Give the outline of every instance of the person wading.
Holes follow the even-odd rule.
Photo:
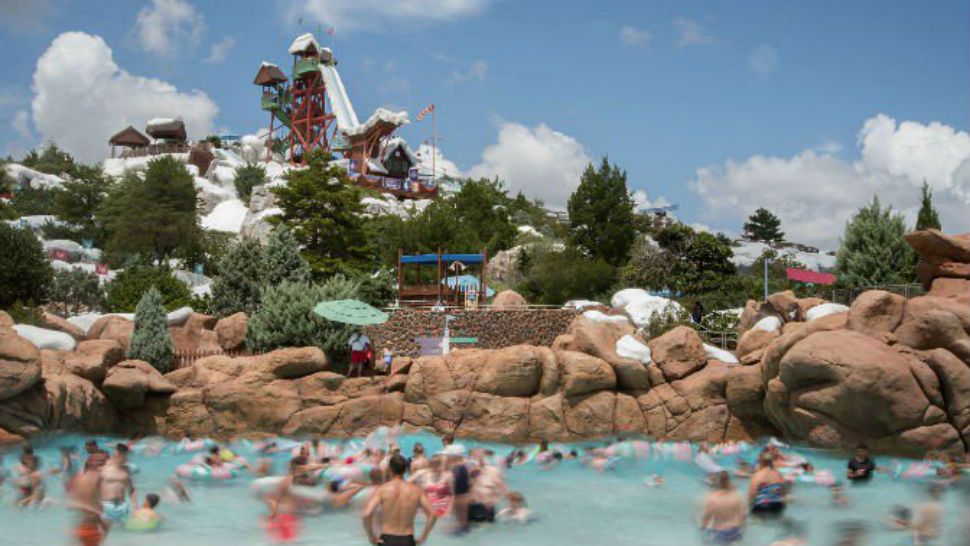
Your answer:
[[[407,482],[403,478],[408,463],[400,454],[395,454],[389,460],[390,481],[381,485],[370,499],[364,509],[363,524],[371,544],[389,546],[416,546],[424,543],[434,526],[437,520],[430,502],[418,486]],[[414,534],[414,519],[419,509],[424,513],[427,520],[421,536],[415,541]],[[374,536],[372,521],[375,513],[379,508],[383,513],[380,538]]]

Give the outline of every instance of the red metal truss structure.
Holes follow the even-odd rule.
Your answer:
[[[291,157],[294,163],[305,164],[307,152],[318,148],[330,150],[329,133],[336,117],[327,110],[326,85],[318,70],[309,70],[298,74],[297,67],[293,70],[295,76],[292,86],[292,102],[290,134]],[[317,63],[320,61],[311,56],[300,58],[298,55],[296,63]]]

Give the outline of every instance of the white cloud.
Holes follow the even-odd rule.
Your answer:
[[[145,52],[168,58],[176,57],[182,47],[194,48],[200,41],[205,27],[203,15],[197,11],[193,5],[184,0],[152,0],[152,4],[141,9],[137,16],[135,29],[140,48]]]
[[[776,50],[772,47],[768,45],[763,44],[753,48],[749,55],[749,64],[753,72],[759,76],[766,77],[773,73],[778,65],[778,55]]]
[[[320,24],[328,25],[342,31],[351,30],[378,30],[399,25],[412,25],[425,22],[434,22],[449,21],[477,15],[483,11],[492,0],[421,0],[399,1],[377,0],[306,0],[288,4],[283,16],[293,24],[306,17]]]
[[[652,38],[651,33],[645,29],[640,29],[629,25],[625,25],[620,28],[619,35],[619,39],[622,44],[629,46],[642,46],[647,44]]]
[[[461,83],[475,80],[479,82],[484,82],[488,67],[487,62],[479,60],[471,64],[466,71],[453,70],[448,81],[455,83]]]
[[[573,190],[578,186],[581,174],[591,161],[582,144],[572,137],[554,130],[543,124],[530,128],[518,123],[504,122],[499,127],[498,140],[483,151],[481,162],[470,169],[468,174],[472,177],[500,177],[513,194],[521,190],[529,198],[541,200],[552,207],[564,207]]]
[[[842,144],[837,141],[833,140],[826,140],[819,145],[815,147],[815,151],[823,154],[832,155],[838,154],[843,148]]]
[[[227,36],[218,42],[212,44],[209,54],[203,61],[207,63],[220,63],[226,60],[229,52],[235,45],[234,37]]]
[[[674,28],[680,33],[676,43],[677,47],[683,48],[692,45],[701,45],[713,43],[714,39],[705,26],[695,20],[682,17],[674,18],[673,24]]]
[[[908,121],[897,124],[893,118],[880,114],[866,121],[859,133],[860,159],[852,163],[831,155],[808,150],[791,157],[752,156],[741,161],[728,160],[726,164],[698,169],[690,187],[702,197],[710,215],[739,223],[758,206],[763,206],[780,216],[787,239],[827,248],[835,248],[843,231],[845,222],[876,194],[884,204],[890,204],[906,214],[908,222],[912,225],[919,202],[919,188],[924,178],[935,188],[934,203],[941,214],[944,230],[967,231],[970,212],[970,135],[938,123],[924,124]]]
[[[642,210],[653,208],[658,208],[670,206],[671,202],[666,198],[662,196],[652,201],[645,190],[635,190],[632,195],[633,200],[637,209]]]
[[[11,122],[11,125],[15,132],[21,140],[30,143],[33,139],[33,134],[29,126],[30,121],[28,112],[24,110],[19,110],[14,116]]]
[[[422,173],[430,173],[434,171],[437,177],[446,176],[458,178],[462,176],[462,173],[455,163],[447,159],[444,155],[440,146],[436,147],[433,155],[431,145],[427,143],[423,143],[417,148],[416,155],[420,158],[419,169]]]
[[[111,50],[101,37],[79,32],[66,32],[55,38],[45,53],[38,59],[33,78],[32,114],[35,128],[44,140],[52,139],[83,161],[93,161],[103,158],[107,150],[107,138],[129,124],[141,129],[148,119],[155,117],[182,117],[190,137],[197,138],[209,133],[218,110],[216,104],[203,92],[196,90],[185,92],[162,80],[131,75],[114,63]]]

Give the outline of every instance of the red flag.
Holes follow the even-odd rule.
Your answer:
[[[421,111],[418,114],[416,119],[420,122],[430,113],[435,112],[435,105],[432,103]]]
[[[786,272],[789,280],[808,283],[827,285],[831,285],[836,283],[836,276],[832,274],[799,269],[795,268],[788,268]]]

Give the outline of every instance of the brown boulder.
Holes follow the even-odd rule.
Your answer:
[[[298,392],[305,405],[312,406],[318,405],[323,406],[331,406],[339,404],[347,400],[348,396],[341,389],[346,377],[340,374],[324,371],[303,377],[294,381]]]
[[[565,419],[562,395],[557,394],[531,403],[529,409],[529,434],[532,439],[550,441],[566,439],[568,435],[565,426]]]
[[[765,414],[764,409],[765,390],[761,367],[758,365],[733,368],[727,377],[725,395],[729,409],[733,415],[743,420],[752,419],[763,419]]]
[[[380,410],[381,396],[374,395],[350,400],[338,406],[339,414],[331,429],[331,433],[344,437],[356,437],[365,435],[380,426],[381,417]]]
[[[249,382],[245,375],[236,380],[211,386],[205,392],[206,405],[214,423],[217,432],[226,435],[255,430],[267,432],[279,432],[294,414],[301,409],[301,400],[293,381],[274,381],[267,384]]]
[[[44,385],[46,393],[48,415],[46,425],[49,430],[64,430],[107,433],[116,431],[117,415],[109,400],[91,381],[72,374],[65,374],[46,378]]]
[[[169,404],[164,420],[165,434],[172,437],[211,437],[216,433],[211,415],[205,405],[205,397],[201,389],[181,389],[170,397]]]
[[[880,339],[884,339],[885,335],[893,332],[902,321],[906,300],[900,295],[880,290],[869,290],[859,295],[851,305],[847,321],[847,328]]]
[[[525,307],[529,304],[528,303],[523,296],[512,290],[504,290],[496,294],[491,304],[491,308],[497,310],[508,310]]]
[[[392,361],[390,375],[405,375],[409,374],[414,361],[411,357],[402,356],[400,357],[394,357]]]
[[[571,351],[563,351],[558,353],[560,368],[563,394],[568,397],[573,397],[605,390],[613,390],[616,386],[616,375],[612,367],[603,360],[583,353]]]
[[[339,389],[339,393],[348,398],[357,398],[365,396],[372,396],[382,394],[384,389],[384,378],[379,376],[369,377],[348,378],[343,381]]]
[[[768,302],[777,314],[782,317],[783,322],[789,322],[797,320],[799,311],[798,299],[792,290],[787,291],[775,293],[768,296]]]
[[[244,312],[239,312],[219,320],[214,328],[219,346],[226,351],[232,351],[244,349],[248,324],[248,315]]]
[[[756,351],[761,350],[768,346],[771,342],[781,336],[781,330],[775,330],[769,331],[759,328],[750,328],[742,334],[737,346],[736,352],[736,356],[740,359]]]
[[[44,312],[42,316],[45,328],[56,330],[70,335],[76,340],[80,341],[86,339],[86,334],[81,328],[65,319],[49,312]]]
[[[168,328],[169,333],[172,341],[173,350],[177,353],[188,353],[217,354],[222,352],[217,335],[214,331],[198,328],[196,324],[192,324],[191,318],[182,326],[173,326]]]
[[[495,352],[494,350],[486,350],[474,348],[453,350],[445,359],[446,366],[451,374],[456,389],[473,389],[480,371],[485,367],[486,359],[491,357]]]
[[[594,394],[590,394],[569,398],[565,410],[565,420],[566,428],[571,434],[583,438],[597,438],[614,434],[614,412],[617,395],[612,392],[601,391]]]
[[[928,295],[932,296],[950,298],[963,298],[970,297],[970,280],[965,279],[945,278],[935,278],[931,283]]]
[[[0,427],[0,446],[4,446],[17,445],[24,442],[24,438],[20,436],[10,432]]]
[[[432,427],[434,420],[434,415],[428,406],[424,404],[412,404],[405,401],[403,405],[403,411],[402,418],[403,422],[415,427],[421,428]]]
[[[761,360],[765,383],[777,376],[780,362],[782,358],[794,345],[815,333],[820,332],[843,329],[847,321],[847,313],[838,313],[836,314],[828,315],[806,323],[792,323],[786,324],[781,337],[765,348],[764,354]],[[790,326],[798,326],[794,328],[787,328]]]
[[[551,396],[558,392],[560,383],[560,369],[556,351],[546,347],[534,347],[542,363],[542,374],[539,386],[539,395],[545,397]]]
[[[747,301],[741,313],[737,327],[738,332],[742,334],[749,329],[760,320],[763,316],[760,309],[761,305],[760,303],[754,300],[747,300]]]
[[[615,432],[618,434],[631,435],[638,435],[646,432],[646,422],[641,409],[636,399],[632,396],[621,393],[617,394],[614,415]]]
[[[612,366],[616,374],[618,387],[625,390],[644,390],[649,388],[649,377],[646,367],[640,362],[636,360],[619,356],[616,351],[617,341],[628,335],[635,335],[634,327],[628,322],[619,324],[611,322],[607,323],[591,321],[580,315],[571,323],[568,331],[571,338],[568,343],[563,342],[562,346],[570,350],[578,351],[602,359]]]
[[[928,350],[940,348],[946,349],[953,353],[966,363],[970,363],[970,337],[963,328],[959,318],[950,312],[939,310],[931,310],[904,322],[895,332],[895,336],[898,342],[912,348],[922,350]]]
[[[322,350],[317,347],[290,347],[280,349],[261,355],[245,358],[252,362],[251,367],[260,371],[270,373],[280,379],[295,379],[318,372],[326,370],[328,366],[327,359]]]
[[[125,352],[117,341],[110,339],[93,339],[91,340],[83,341],[78,344],[75,352],[66,354],[64,360],[64,365],[67,370],[76,375],[89,380],[97,384],[103,382],[109,369],[125,358]]]
[[[970,263],[951,262],[947,261],[939,263],[931,263],[920,259],[917,265],[916,273],[919,280],[923,283],[925,287],[929,287],[933,279],[942,278],[970,279]]]
[[[148,363],[140,360],[125,360],[110,368],[102,386],[102,390],[107,397],[118,409],[127,410],[142,407],[148,394],[173,394],[176,390],[176,386]]]
[[[907,233],[904,237],[924,261],[934,264],[945,262],[951,262],[970,263],[970,234],[954,235],[948,235],[934,229],[925,230]]]
[[[932,296],[927,295],[911,298],[907,300],[905,305],[903,322],[907,322],[931,310],[937,310],[946,311],[951,313],[958,317],[964,330],[970,333],[970,301],[961,301],[961,299]]]
[[[490,352],[486,358],[478,376],[475,390],[482,393],[513,397],[530,396],[538,392],[539,386],[543,371],[543,364],[533,347],[525,345],[516,345]]]
[[[965,445],[970,445],[970,368],[951,353],[941,348],[926,352],[923,359],[938,378],[942,397],[945,402],[949,422],[957,429]]]
[[[527,439],[529,432],[529,400],[525,398],[498,396],[485,393],[473,393],[469,399],[462,419],[456,433],[462,436],[468,436],[488,441],[514,442],[522,442]]]
[[[283,428],[282,433],[289,436],[312,435],[323,435],[328,432],[337,418],[340,411],[339,407],[327,406],[319,406],[303,410],[294,414]]]
[[[406,387],[407,379],[407,375],[391,375],[385,379],[385,391],[390,392],[399,392],[403,394]]]
[[[126,354],[134,328],[134,322],[115,315],[108,315],[98,319],[90,328],[87,333],[87,338],[90,340],[100,339],[105,340],[114,340],[119,344]]]
[[[825,299],[814,297],[809,297],[805,298],[801,298],[797,300],[798,312],[798,320],[805,320],[805,317],[808,310],[818,305],[826,303]]]
[[[0,400],[8,399],[21,393],[33,386],[41,379],[42,372],[40,351],[26,339],[20,336],[12,329],[0,328]]]
[[[6,312],[0,309],[0,329],[8,328],[12,328],[15,324],[15,323],[11,316]]]
[[[418,359],[413,363],[411,372],[409,373],[405,391],[405,400],[410,403],[425,403],[427,398],[441,392],[452,390],[456,388],[454,379],[443,357],[435,356],[426,356]]]
[[[686,326],[679,326],[650,341],[649,345],[653,360],[668,381],[681,379],[704,367],[707,359],[702,340],[695,330]]]

